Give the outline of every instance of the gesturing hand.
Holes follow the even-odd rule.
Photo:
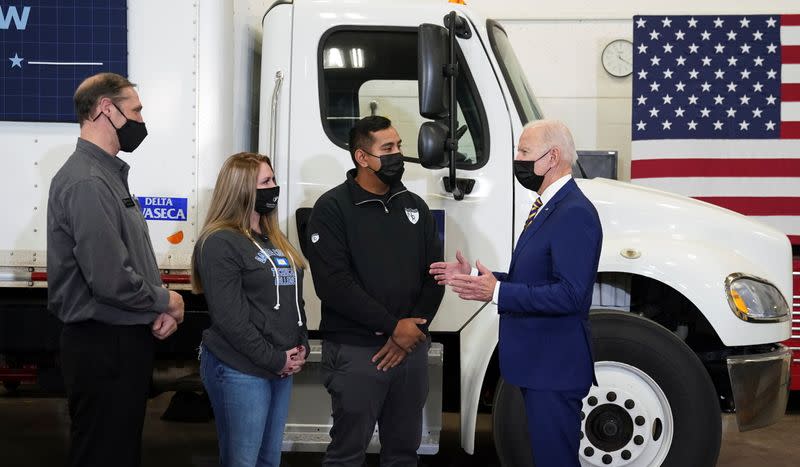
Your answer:
[[[465,300],[473,300],[483,302],[488,302],[492,300],[497,281],[492,271],[487,268],[477,260],[476,266],[481,275],[475,276],[460,274],[455,276],[450,282],[453,291],[459,295],[459,297]]]
[[[456,251],[456,262],[436,262],[431,264],[430,267],[429,274],[432,275],[439,285],[447,285],[454,276],[460,274],[470,274],[471,270],[469,263],[459,250]]]
[[[371,360],[373,363],[378,362],[377,369],[385,371],[396,366],[403,361],[406,356],[406,352],[390,338],[378,352],[373,356]]]

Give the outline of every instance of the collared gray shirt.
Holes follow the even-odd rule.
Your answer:
[[[166,311],[169,300],[169,291],[163,288],[148,229],[137,200],[130,193],[127,180],[130,166],[117,157],[107,153],[93,143],[79,138],[76,149],[52,180],[48,197],[47,233],[48,309],[65,323],[94,320],[110,324],[128,325],[152,323],[159,313]]]

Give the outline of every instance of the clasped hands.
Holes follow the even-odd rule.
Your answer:
[[[386,371],[400,364],[410,352],[414,350],[418,344],[426,341],[427,336],[418,326],[426,323],[427,319],[417,318],[405,318],[399,320],[392,334],[382,348],[372,357],[371,361],[377,365],[378,370]]]
[[[476,261],[476,267],[480,274],[476,276],[470,275],[472,269],[469,263],[462,254],[459,249],[456,254],[456,262],[438,262],[431,264],[429,272],[440,285],[448,285],[461,299],[488,302],[492,300],[497,281],[492,271],[485,267],[480,261]]]

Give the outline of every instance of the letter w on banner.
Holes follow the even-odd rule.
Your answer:
[[[786,233],[794,245],[800,245],[800,15],[726,15],[722,16],[634,16],[634,53],[631,178],[634,183],[692,197],[753,217]]]

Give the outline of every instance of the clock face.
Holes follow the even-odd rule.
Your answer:
[[[618,77],[622,77],[630,75],[633,70],[633,47],[630,41],[623,39],[617,39],[608,44],[604,49],[601,56],[604,69],[613,76]]]

